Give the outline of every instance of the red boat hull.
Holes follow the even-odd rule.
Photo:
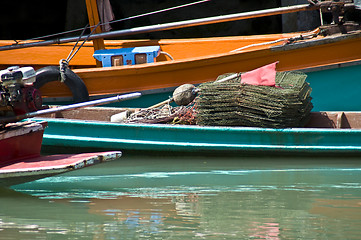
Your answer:
[[[43,178],[83,168],[101,163],[118,159],[122,155],[120,151],[112,151],[110,152],[91,153],[73,154],[67,154],[44,156],[34,158],[26,159],[20,161],[6,166],[0,167],[0,186],[5,187],[32,181]]]
[[[44,129],[47,125],[46,122],[39,123],[33,122],[20,122],[6,125],[4,129],[0,131],[0,167],[12,163],[17,162],[23,159],[38,157],[40,156],[41,146],[43,137]]]
[[[7,124],[0,132],[0,187],[8,187],[14,185],[32,181],[43,178],[79,169],[100,163],[117,159],[121,157],[121,152],[117,151],[96,153],[70,154],[44,156],[40,156],[41,147],[44,130],[48,122],[30,122],[22,122]]]

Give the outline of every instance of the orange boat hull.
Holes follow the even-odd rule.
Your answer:
[[[241,72],[250,70],[272,62],[278,61],[277,70],[282,71],[294,70],[324,66],[361,60],[361,33],[342,36],[320,37],[292,44],[286,45],[282,42],[271,44],[265,44],[278,39],[284,39],[301,35],[297,33],[293,34],[280,34],[240,37],[230,37],[195,39],[169,40],[106,41],[106,48],[112,48],[159,45],[162,51],[169,53],[175,60],[170,59],[164,55],[160,55],[155,63],[127,66],[100,68],[95,68],[95,61],[92,57],[93,49],[91,44],[87,43],[70,63],[75,72],[81,77],[86,85],[91,96],[95,96],[176,87],[185,83],[196,84],[214,80],[221,74],[229,72]],[[58,65],[60,58],[65,58],[72,47],[71,43],[55,46],[41,47],[0,52],[0,65],[4,67],[11,65],[30,65],[37,68],[49,65]],[[44,97],[70,97],[71,93],[65,86],[58,82],[53,82],[47,84],[40,89]],[[251,47],[235,52],[231,51],[245,46]],[[266,45],[252,46],[262,42]]]

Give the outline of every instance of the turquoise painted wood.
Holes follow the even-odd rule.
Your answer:
[[[361,64],[357,65],[311,72],[307,72],[307,80],[312,88],[312,102],[314,106],[313,111],[361,111]]]
[[[331,69],[321,70],[315,70],[305,73],[308,75],[307,80],[310,84],[312,88],[312,92],[311,95],[313,99],[312,101],[314,106],[313,111],[361,111],[361,63],[350,66],[335,66]],[[148,107],[168,99],[172,96],[173,92],[169,90],[160,93],[150,94],[146,93],[140,98],[132,100],[105,105],[111,107],[121,107],[144,108]],[[69,102],[58,102],[52,104],[71,104]],[[49,102],[46,104],[51,104],[53,102]]]
[[[177,151],[194,153],[196,152],[201,153],[205,151],[212,152],[260,152],[272,151],[296,153],[302,152],[307,153],[361,153],[361,129],[352,130],[350,129],[314,129],[299,128],[291,129],[276,129],[241,127],[210,127],[188,126],[158,125],[130,124],[117,124],[113,123],[58,119],[43,119],[39,118],[36,120],[44,120],[48,121],[48,127],[45,131],[43,142],[43,148],[53,146],[63,147],[100,148],[115,150],[132,150],[161,151],[168,152]]]
[[[308,75],[307,80],[310,84],[312,88],[312,92],[311,95],[313,99],[312,101],[314,106],[313,111],[361,111],[361,64],[346,67],[342,66],[331,69],[314,71],[305,73]],[[172,96],[172,92],[165,92],[154,94],[144,95],[140,98],[133,100],[116,103],[107,106],[118,107],[140,107],[145,108],[170,98]]]

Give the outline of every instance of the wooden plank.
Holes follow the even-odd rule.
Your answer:
[[[99,17],[98,9],[96,0],[86,0],[86,2],[88,17],[90,26],[95,26],[100,22]],[[104,39],[102,38],[98,38],[100,39],[95,39],[91,40],[93,41],[94,50],[98,50],[105,49],[104,43]],[[96,34],[101,33],[101,27],[97,27],[94,32]],[[102,64],[100,61],[96,60],[95,60],[96,62],[96,66],[101,68]],[[93,28],[90,29],[93,30]]]
[[[59,170],[60,169],[66,171],[78,169],[93,165],[99,163],[107,161],[115,160],[121,156],[121,151],[110,151],[108,152],[91,153],[73,154],[51,155],[38,157],[34,158],[28,159],[14,163],[0,168],[0,178],[2,178],[8,174],[8,176],[15,176],[26,173],[30,175],[37,174],[32,172]]]
[[[305,128],[329,128],[333,129],[337,128],[344,129],[361,129],[361,112],[340,112],[311,112],[310,120],[305,126]],[[106,107],[88,107],[74,110],[60,112],[55,114],[43,115],[44,118],[58,118],[78,120],[101,121],[109,122],[112,115],[120,113],[127,110],[132,111],[139,110],[136,108],[128,108]]]
[[[112,151],[108,152],[91,153],[73,154],[67,154],[43,156],[23,160],[6,166],[0,167],[0,187],[6,187],[32,181],[43,178],[75,170],[105,162],[115,160],[121,157],[122,153],[119,151]]]

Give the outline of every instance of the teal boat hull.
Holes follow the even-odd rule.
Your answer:
[[[313,69],[312,70],[308,69],[304,70],[307,75],[307,82],[309,82],[312,89],[311,98],[312,96],[313,110],[311,110],[316,112],[325,111],[361,111],[361,96],[360,92],[361,86],[361,63],[357,63],[352,65],[340,65],[329,67]],[[173,94],[173,90],[150,94],[146,93],[140,98],[133,100],[107,105],[113,107],[137,107],[146,108],[170,98]]]
[[[361,111],[361,63],[349,66],[342,66],[329,69],[307,72],[305,73],[308,75],[307,80],[309,82],[312,89],[311,98],[312,96],[312,102],[314,106],[313,111]]]
[[[105,122],[85,121],[61,119],[38,119],[48,121],[48,127],[45,131],[43,142],[43,149],[54,148],[83,148],[131,151],[172,152],[212,154],[219,153],[266,153],[270,152],[281,153],[304,153],[315,154],[340,153],[361,154],[361,129],[303,128],[277,129],[237,127],[212,127],[135,124],[120,124]],[[307,70],[308,80],[312,88],[312,101],[314,106],[313,111],[361,111],[360,91],[361,87],[361,63],[352,63],[352,64]],[[172,92],[162,92],[162,95],[152,94],[139,98],[134,106],[141,107],[147,107],[164,100],[171,96]],[[121,102],[125,107],[133,106],[131,101]],[[141,105],[139,101],[144,101]]]
[[[45,131],[43,139],[43,150],[53,147],[65,148],[121,150],[125,152],[132,151],[199,153],[207,153],[211,154],[222,153],[266,153],[270,152],[285,153],[340,153],[361,154],[361,129],[338,129],[304,128],[277,129],[246,127],[213,127],[135,124],[119,124],[113,123],[59,119],[39,118],[36,120],[44,120],[48,121],[48,127]]]
[[[333,68],[312,70],[306,70],[306,74],[308,75],[307,80],[309,82],[312,89],[311,97],[314,106],[313,111],[361,111],[361,103],[360,99],[361,89],[361,63],[349,66],[333,66]],[[172,91],[153,94],[145,94],[142,98],[108,105],[114,107],[148,107],[170,98],[172,95]]]
[[[313,111],[361,111],[361,103],[360,99],[361,87],[361,63],[359,62],[344,64],[302,70],[308,75],[307,80],[309,82],[312,89],[311,97],[314,106]],[[172,97],[174,88],[169,88],[165,89],[158,89],[142,92],[142,97],[137,99],[121,102],[105,105],[108,107],[121,107],[142,108],[146,108],[156,104]],[[47,102],[47,104],[68,104],[71,102]]]

